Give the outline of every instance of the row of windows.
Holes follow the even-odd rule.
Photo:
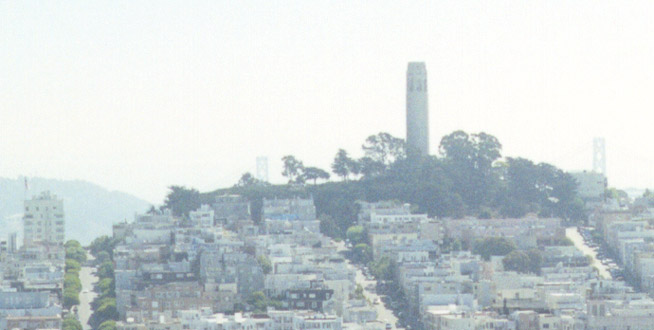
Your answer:
[[[26,206],[25,209],[26,212],[29,212],[30,210],[30,208]],[[52,206],[52,209],[55,210],[57,209],[57,206]],[[38,206],[34,208],[36,209],[34,210],[38,211],[40,210]],[[49,207],[46,206],[45,209],[47,212],[49,209]]]

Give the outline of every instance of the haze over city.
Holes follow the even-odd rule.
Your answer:
[[[265,2],[108,1],[104,2],[0,2],[0,177],[32,176],[86,180],[113,189],[131,193],[154,203],[161,203],[169,185],[180,184],[206,191],[233,185],[244,172],[254,172],[256,156],[269,156],[271,182],[282,182],[280,157],[290,154],[313,166],[328,168],[339,147],[357,156],[365,137],[382,131],[404,138],[406,62],[424,61],[429,72],[430,154],[437,154],[440,137],[458,129],[494,134],[503,145],[503,156],[520,156],[551,163],[566,170],[591,169],[593,137],[606,137],[609,186],[646,188],[654,186],[652,149],[649,136],[651,121],[654,45],[654,24],[650,18],[654,5],[651,1],[448,1],[381,1],[362,3],[325,1]]]

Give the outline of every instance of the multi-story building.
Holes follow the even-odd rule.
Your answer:
[[[262,213],[263,220],[288,220],[311,221],[317,219],[315,206],[312,198],[306,199],[295,198],[293,199],[263,199],[263,208]]]
[[[38,329],[59,329],[61,326],[61,307],[56,304],[56,300],[47,291],[33,292],[0,291],[0,329],[23,329],[27,330]]]
[[[200,208],[194,211],[191,211],[189,215],[191,223],[194,226],[202,228],[212,227],[214,223],[214,210],[208,205],[202,205]]]
[[[211,206],[214,211],[214,217],[217,223],[231,224],[238,220],[251,220],[251,210],[249,201],[244,197],[237,195],[223,195],[216,197],[215,201]]]
[[[24,246],[31,246],[37,244],[63,244],[65,240],[65,223],[63,205],[63,200],[59,199],[48,191],[45,191],[29,200],[25,201],[25,211],[23,219],[24,231],[23,242]]]
[[[579,184],[578,189],[579,195],[580,197],[589,201],[602,201],[604,198],[605,190],[607,186],[607,179],[603,173],[582,171],[583,172],[574,172],[570,173],[577,182]]]

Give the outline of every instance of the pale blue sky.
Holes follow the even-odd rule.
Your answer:
[[[407,61],[426,61],[429,75],[431,147],[435,154],[441,136],[457,129],[494,134],[504,145],[504,154],[550,162],[567,170],[591,168],[591,143],[594,136],[606,136],[610,184],[622,187],[654,187],[654,158],[651,135],[654,79],[654,24],[651,20],[654,4],[650,1],[450,1],[0,1],[0,176],[36,175],[45,177],[88,180],[113,189],[125,191],[159,204],[170,184],[182,184],[206,190],[233,184],[244,171],[254,171],[256,155],[268,155],[272,180],[281,182],[279,158],[293,153],[307,164],[328,168],[339,146],[358,156],[365,136],[382,131],[404,137],[405,75]]]

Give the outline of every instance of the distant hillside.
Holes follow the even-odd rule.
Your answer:
[[[17,231],[22,238],[22,226],[21,222],[24,198],[39,194],[43,191],[48,190],[64,200],[64,207],[66,222],[66,233],[67,239],[77,239],[83,244],[87,244],[97,236],[111,234],[111,227],[113,223],[126,219],[132,220],[136,212],[144,212],[152,204],[133,196],[122,192],[112,191],[91,183],[77,180],[73,181],[38,178],[29,178],[29,190],[25,192],[24,178],[10,179],[0,177],[0,238],[4,239],[8,232]]]

